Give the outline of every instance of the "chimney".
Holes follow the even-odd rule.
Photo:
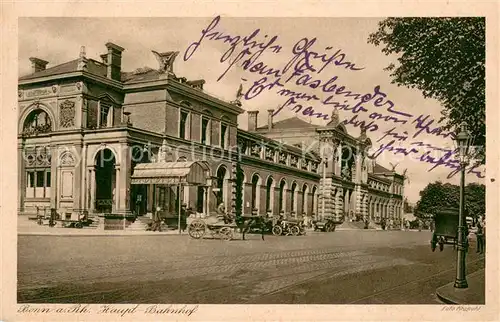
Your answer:
[[[38,58],[32,57],[30,57],[29,60],[31,61],[32,65],[32,73],[34,73],[42,71],[46,69],[46,64],[47,66],[48,62]]]
[[[248,111],[248,131],[256,131],[257,125],[257,116],[259,112],[257,111]]]
[[[109,41],[106,45],[108,50],[107,57],[107,78],[119,81],[121,80],[121,63],[122,53],[124,50],[124,48],[110,42]]]
[[[268,130],[270,131],[272,129],[273,125],[273,117],[274,109],[268,109]]]

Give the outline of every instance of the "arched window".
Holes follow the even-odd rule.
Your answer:
[[[52,122],[48,114],[44,110],[40,109],[36,109],[29,114],[24,123],[23,128],[23,134],[28,135],[34,135],[42,133],[49,133],[52,129]]]
[[[317,214],[316,208],[317,206],[317,188],[314,186],[312,190],[312,211],[316,216]]]
[[[260,182],[260,177],[256,174],[254,174],[252,178],[252,195],[251,204],[252,210],[251,208],[252,212],[254,208],[259,210],[259,204]]]
[[[286,181],[282,180],[280,183],[279,196],[279,211],[281,214],[281,211],[285,211],[286,207],[285,208],[286,202],[285,196],[286,185]]]
[[[269,177],[266,184],[266,211],[272,211],[272,204],[273,188],[274,184],[273,179],[272,177]]]
[[[226,167],[222,166],[217,170],[217,187],[219,190],[217,193],[217,205],[218,205],[223,202],[225,203],[225,188],[227,183],[226,182],[227,171]]]
[[[292,212],[296,212],[297,208],[296,205],[297,197],[296,199],[297,188],[297,184],[294,182],[291,187],[291,210]]]
[[[302,202],[302,207],[301,211],[303,215],[307,215],[308,213],[307,206],[308,192],[308,188],[307,184],[304,184],[302,190],[302,197],[303,195]]]

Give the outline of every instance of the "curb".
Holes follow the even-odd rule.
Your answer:
[[[467,279],[469,282],[469,287],[462,289],[454,289],[454,282],[449,283],[438,288],[437,288],[435,293],[439,300],[446,304],[461,305],[485,305],[485,296],[484,279],[480,276],[485,275],[484,268],[476,271],[472,273],[467,275]],[[481,280],[483,285],[481,287]]]
[[[132,236],[188,236],[187,233],[178,234],[178,233],[157,232],[159,233],[127,232],[113,233],[70,233],[72,232],[65,233],[43,232],[18,232],[17,235],[20,236],[43,236],[76,237],[112,237],[117,236],[115,237]]]
[[[453,305],[460,304],[458,303],[446,298],[445,296],[441,295],[439,289],[437,289],[436,292],[436,294],[440,301],[441,301],[445,304],[449,304]]]

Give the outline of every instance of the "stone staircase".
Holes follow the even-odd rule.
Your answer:
[[[83,226],[83,229],[98,229],[99,227],[100,220],[104,220],[103,219],[93,215],[89,215],[88,219],[93,221],[87,226]]]
[[[148,224],[152,222],[152,219],[146,217],[138,216],[135,221],[127,227],[126,228],[125,230],[130,231],[146,231]],[[162,230],[163,228],[163,223],[162,225]]]
[[[342,224],[337,226],[336,229],[337,230],[364,230],[364,222],[360,221],[355,222],[357,221],[350,222],[349,220],[345,220]]]

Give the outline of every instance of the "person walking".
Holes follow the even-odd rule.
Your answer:
[[[484,254],[484,231],[482,223],[479,220],[477,224],[476,236],[476,240],[477,246],[476,253]]]

